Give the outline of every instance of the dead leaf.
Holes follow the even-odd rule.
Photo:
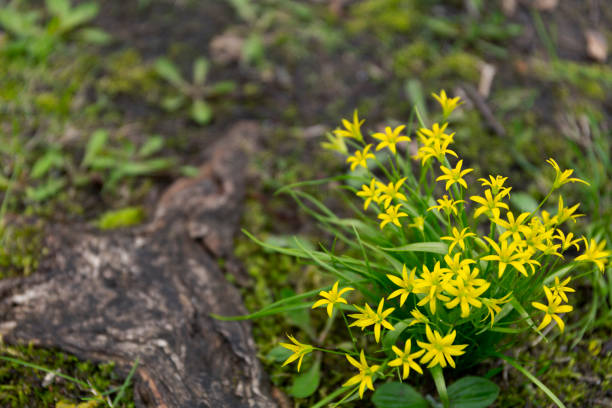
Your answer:
[[[239,61],[241,58],[244,41],[244,39],[235,33],[224,33],[214,37],[210,43],[210,50],[213,61],[222,64],[227,64],[231,62]]]
[[[557,0],[535,0],[534,3],[534,7],[539,10],[544,11],[549,11],[555,9],[558,5],[559,1]]]
[[[599,62],[605,62],[607,58],[607,54],[608,50],[606,38],[601,32],[593,30],[586,30],[585,35],[587,46],[587,52],[588,56]]]

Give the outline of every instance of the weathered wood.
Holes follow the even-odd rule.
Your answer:
[[[265,376],[255,354],[249,322],[220,322],[209,317],[209,313],[236,315],[246,312],[237,290],[226,281],[214,257],[229,255],[238,224],[244,190],[246,163],[258,136],[258,127],[251,123],[242,123],[233,128],[211,151],[197,178],[180,180],[173,184],[161,198],[152,221],[141,228],[104,233],[82,226],[52,226],[44,244],[50,253],[42,260],[38,273],[26,279],[5,281],[0,284],[0,333],[7,342],[33,342],[42,346],[56,347],[87,359],[116,361],[125,371],[138,356],[140,361],[135,380],[136,405],[140,407],[275,407]]]

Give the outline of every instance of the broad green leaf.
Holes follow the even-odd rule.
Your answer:
[[[193,80],[196,85],[203,85],[206,79],[209,68],[209,64],[207,59],[203,57],[199,57],[194,63],[193,68]]]
[[[530,213],[536,210],[538,206],[538,202],[530,195],[526,193],[521,192],[517,192],[510,195],[510,200],[513,205],[521,211]]]
[[[257,16],[257,8],[254,1],[250,0],[229,0],[229,2],[235,10],[236,12],[244,21],[249,22],[253,21]]]
[[[372,401],[377,408],[428,408],[429,405],[426,399],[412,387],[404,383],[394,382],[388,382],[377,388],[372,397]]]
[[[293,384],[289,390],[289,394],[296,398],[305,398],[313,394],[317,389],[319,385],[320,381],[320,364],[317,360],[308,371],[302,374],[295,378]]]
[[[294,353],[290,350],[280,345],[278,345],[271,349],[266,356],[267,359],[278,363],[278,362],[282,363],[283,362],[293,354]]]
[[[108,140],[108,132],[105,130],[96,130],[91,136],[87,144],[84,157],[82,161],[81,166],[86,166],[90,165],[96,156],[98,156],[103,148],[104,148]]]
[[[181,166],[179,170],[181,175],[185,177],[195,177],[199,174],[200,170],[197,167],[193,166],[188,165],[184,166]]]
[[[248,64],[256,64],[264,61],[265,51],[264,43],[260,34],[251,34],[244,42],[242,48],[242,57],[244,61]]]
[[[166,58],[164,57],[158,59],[155,63],[154,68],[157,74],[164,79],[174,85],[182,89],[185,84],[185,82],[177,67],[173,62]]]
[[[499,393],[499,388],[496,384],[489,380],[481,377],[469,376],[460,379],[447,388],[448,394],[452,408],[484,408],[490,406],[496,399]]]
[[[212,111],[210,107],[207,103],[200,99],[196,99],[193,103],[191,109],[191,116],[198,124],[203,125],[207,123],[211,120],[212,116]]]
[[[419,243],[408,244],[400,247],[388,248],[380,248],[387,251],[416,252],[424,252],[442,254],[448,254],[448,244],[441,242],[423,242]]]

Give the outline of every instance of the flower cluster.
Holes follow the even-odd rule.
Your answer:
[[[610,254],[604,241],[574,237],[565,224],[576,221],[579,204],[567,207],[557,190],[567,183],[589,183],[573,176],[572,169],[564,170],[552,159],[547,160],[554,172],[549,192],[533,211],[515,211],[510,204],[511,190],[506,176],[492,175],[472,181],[473,171],[451,147],[455,141],[447,120],[461,103],[459,97],[449,98],[443,90],[434,97],[441,106],[443,123],[420,124],[414,142],[409,136],[411,132],[405,125],[384,127],[384,131],[371,134],[372,143],[368,143],[361,128],[365,122],[355,110],[352,122],[343,119],[343,127],[330,134],[326,147],[346,155],[353,184],[361,185],[353,193],[363,201],[363,210],[355,220],[329,222],[356,236],[341,235],[344,242],[363,254],[363,258],[335,258],[325,251],[317,258],[313,252],[303,252],[318,263],[329,262],[326,268],[337,277],[331,289],[320,291],[320,299],[309,305],[313,308],[325,307],[329,319],[342,318],[353,342],[353,349],[326,349],[302,344],[290,336],[291,343],[281,344],[293,353],[284,364],[298,360],[298,371],[304,356],[313,351],[341,353],[359,372],[343,384],[363,396],[366,389],[373,390],[375,382],[396,374],[403,381],[413,372],[423,375],[423,366],[433,371],[449,366],[455,369],[457,359],[469,362],[491,355],[500,339],[499,333],[514,333],[531,329],[539,332],[553,322],[563,331],[566,326],[561,316],[572,311],[568,295],[575,291],[569,285],[572,271],[592,263],[603,273]],[[358,349],[355,328],[372,340],[369,347]],[[549,198],[558,193],[557,204],[549,208]],[[538,327],[531,322],[540,318],[544,314]],[[544,296],[547,304],[539,303]]]

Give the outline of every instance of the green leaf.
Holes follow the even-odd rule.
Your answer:
[[[178,95],[176,96],[169,96],[162,99],[162,103],[161,104],[164,109],[170,112],[173,112],[179,109],[183,104],[186,98],[182,95]]]
[[[46,0],[45,4],[48,11],[54,16],[63,17],[69,13],[71,6],[69,0]]]
[[[198,167],[187,165],[185,166],[181,166],[179,170],[181,175],[185,177],[196,177],[199,173],[200,171]]]
[[[417,252],[424,252],[440,254],[448,254],[448,246],[446,243],[438,242],[423,242],[421,243],[416,243],[405,245],[400,247],[388,248],[380,248],[387,251]]]
[[[278,345],[271,349],[266,356],[267,359],[272,361],[274,362],[281,363],[287,360],[293,353],[292,351],[280,345]]]
[[[52,150],[54,149],[48,151],[34,163],[30,175],[33,179],[37,179],[42,177],[47,174],[49,170],[55,167],[60,169],[64,164],[64,157],[59,150]]]
[[[77,35],[84,42],[96,45],[105,45],[109,44],[112,40],[112,36],[104,30],[98,28],[94,28],[88,27],[89,28],[84,28],[78,31]]]
[[[391,330],[387,331],[383,339],[383,348],[387,349],[391,349],[392,346],[396,344],[397,340],[401,334],[408,326],[408,321],[410,320],[405,320],[395,324],[394,327],[395,330]],[[399,347],[403,350],[403,345]]]
[[[524,375],[543,391],[558,407],[563,408],[567,408],[564,404],[549,388],[523,367],[514,359],[503,354],[498,352],[494,352],[493,354],[507,362]]]
[[[308,371],[302,374],[295,378],[293,384],[289,390],[289,394],[296,398],[305,398],[313,394],[317,389],[319,385],[320,381],[320,364],[317,360]]]
[[[496,399],[499,393],[499,388],[496,384],[489,380],[481,377],[472,376],[468,376],[460,379],[448,387],[447,389],[451,404],[451,408],[482,408],[490,406]]]
[[[510,195],[510,200],[513,205],[521,211],[530,213],[536,210],[538,206],[538,202],[530,195],[526,193],[521,192],[517,192]]]
[[[91,136],[87,144],[84,157],[82,161],[81,166],[89,166],[95,158],[99,155],[101,151],[105,146],[107,142],[108,138],[108,132],[105,130],[96,130]]]
[[[287,312],[286,315],[288,319],[291,324],[300,328],[307,333],[312,337],[315,337],[315,334],[312,328],[310,318],[310,309],[302,308],[303,309],[292,310]],[[280,292],[281,298],[293,298],[296,294],[292,289],[288,288],[283,288]]]
[[[98,4],[93,2],[82,4],[72,10],[66,16],[61,16],[60,21],[60,32],[66,33],[81,25],[90,21],[98,14],[99,8]]]
[[[203,57],[199,57],[194,63],[193,68],[193,80],[196,85],[203,85],[206,79],[209,68],[209,64],[207,59]]]
[[[261,63],[264,59],[265,53],[265,49],[263,40],[260,34],[251,34],[244,42],[242,48],[242,57],[244,61],[248,64],[254,64]]]
[[[377,388],[372,397],[372,401],[377,408],[427,408],[430,406],[423,396],[412,387],[404,383],[394,382],[388,382]]]
[[[32,201],[39,202],[43,201],[55,195],[65,187],[67,181],[63,178],[52,178],[42,185],[35,188],[29,187],[26,190],[26,195],[27,199]]]
[[[195,99],[192,105],[191,112],[191,116],[198,124],[203,125],[207,123],[211,120],[212,116],[212,111],[210,107],[207,103],[200,99]]]
[[[236,89],[236,82],[229,80],[224,81],[219,81],[212,85],[207,88],[207,95],[210,97],[214,97],[223,95],[232,92]]]
[[[156,73],[161,77],[172,84],[182,89],[185,84],[185,82],[177,67],[173,62],[166,58],[163,57],[158,59],[155,63],[154,68]]]
[[[148,157],[158,152],[162,149],[164,145],[164,138],[158,135],[156,135],[148,138],[146,142],[142,145],[138,152],[138,156],[144,158]]]

